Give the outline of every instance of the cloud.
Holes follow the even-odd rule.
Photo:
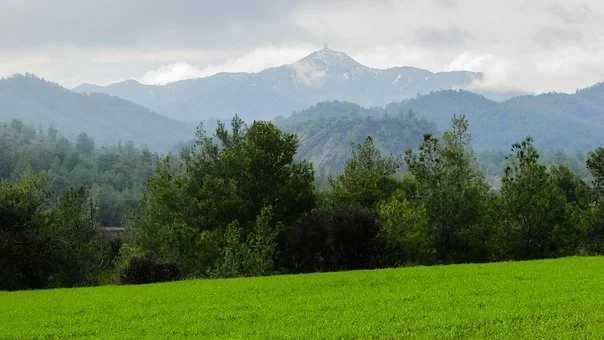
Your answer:
[[[507,64],[505,59],[498,58],[497,56],[490,54],[483,54],[472,52],[464,52],[457,56],[448,66],[448,71],[459,70],[465,70],[477,72],[482,72],[483,78],[477,81],[469,87],[477,90],[522,90],[515,86],[510,76],[510,71],[511,67]]]
[[[163,85],[171,82],[204,76],[204,73],[199,69],[185,62],[180,62],[169,65],[166,65],[154,70],[146,72],[140,80],[143,84]]]
[[[302,58],[310,51],[316,48],[316,46],[309,45],[307,46],[266,46],[257,48],[243,55],[230,58],[221,58],[221,62],[208,65],[204,67],[198,67],[183,61],[161,66],[158,68],[147,72],[141,77],[136,78],[141,82],[147,84],[158,84],[162,85],[171,82],[199,77],[210,76],[222,72],[257,72],[270,67],[292,63]],[[114,56],[109,57],[109,61],[122,60],[130,60],[130,56]],[[107,62],[107,57],[101,59]]]
[[[604,2],[593,0],[509,0],[505,1],[399,0],[370,1],[366,0],[283,0],[217,1],[179,0],[99,0],[95,1],[57,0],[50,2],[31,0],[1,0],[0,5],[0,76],[20,72],[32,72],[71,87],[83,82],[105,83],[133,78],[155,83],[225,71],[238,72],[254,72],[264,68],[293,62],[327,42],[333,48],[344,51],[364,64],[375,67],[406,65],[438,71],[461,68],[482,71],[485,75],[483,86],[521,89],[531,91],[569,91],[604,80]]]

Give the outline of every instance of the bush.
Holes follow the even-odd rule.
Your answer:
[[[140,256],[134,256],[130,258],[127,264],[120,274],[120,282],[126,284],[139,284],[177,280],[180,276],[180,271],[178,267],[175,263],[162,261],[152,252],[147,252]]]

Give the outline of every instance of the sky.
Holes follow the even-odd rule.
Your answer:
[[[243,1],[169,0],[0,0],[0,76],[9,76],[15,73],[32,73],[68,87],[86,83],[104,84],[133,78],[147,84],[159,84],[222,72],[255,72],[265,68],[294,62],[327,43],[333,49],[345,52],[360,62],[370,67],[415,66],[433,71],[466,70],[484,72],[485,78],[477,87],[496,90],[520,90],[532,92],[562,91],[569,92],[604,80],[604,1],[554,0],[413,0],[383,1],[247,0]]]

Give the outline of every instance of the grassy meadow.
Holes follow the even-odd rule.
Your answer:
[[[553,260],[439,266],[248,278],[184,281],[169,283],[133,286],[119,286],[10,292],[0,292],[0,338],[64,338],[68,337],[123,338],[201,337],[206,338],[379,338],[419,337],[424,338],[573,338],[604,338],[604,257],[573,257]]]

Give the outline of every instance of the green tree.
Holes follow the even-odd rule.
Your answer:
[[[25,178],[17,182],[0,181],[0,289],[42,288],[48,286],[48,279],[52,272],[52,266],[51,249],[47,234],[44,229],[45,224],[44,211],[44,205],[47,198],[44,180],[38,177]]]
[[[210,138],[200,126],[196,144],[192,149],[183,153],[180,159],[163,161],[148,184],[140,215],[133,226],[134,235],[133,244],[142,250],[152,250],[164,257],[181,265],[185,274],[200,275],[215,267],[214,263],[222,256],[220,250],[238,232],[241,240],[247,240],[250,234],[256,233],[257,220],[265,207],[271,207],[271,222],[287,224],[293,222],[302,213],[311,209],[315,203],[312,168],[308,163],[294,161],[298,141],[295,135],[284,133],[268,122],[255,122],[247,129],[239,117],[235,117],[231,123],[231,129],[227,130],[224,124],[219,123],[215,135]]]
[[[106,268],[104,264],[106,244],[94,228],[90,213],[88,196],[85,190],[69,190],[57,202],[50,193],[45,179],[41,177],[25,177],[16,182],[0,181],[0,289],[42,288],[52,286],[71,286],[95,283],[99,272]]]
[[[596,150],[590,153],[586,162],[586,165],[591,174],[593,178],[593,183],[594,189],[597,195],[604,198],[604,148],[597,148]]]
[[[247,239],[242,239],[241,230],[236,222],[229,224],[224,233],[225,244],[222,249],[222,255],[213,271],[212,275],[222,277],[266,275],[272,273],[275,269],[275,257],[277,250],[277,237],[280,227],[274,224],[271,207],[264,207],[257,218],[253,230],[247,235]]]
[[[386,262],[395,265],[400,265],[408,263],[429,262],[433,256],[431,249],[430,238],[428,234],[428,213],[425,207],[419,202],[408,199],[408,193],[400,189],[388,199],[381,202],[378,206],[378,216],[381,226],[380,236],[383,240],[386,247],[385,252]]]
[[[453,117],[451,130],[444,133],[441,140],[429,135],[426,136],[418,152],[408,151],[404,156],[410,172],[417,182],[417,197],[418,205],[424,208],[428,216],[426,235],[430,236],[430,242],[437,260],[442,262],[478,260],[487,260],[490,255],[488,246],[491,234],[489,216],[492,201],[488,186],[478,168],[469,147],[470,137],[467,120],[463,117]]]
[[[507,241],[507,248],[506,253],[517,259],[543,258],[571,254],[575,252],[581,237],[583,223],[579,218],[581,205],[584,198],[577,196],[581,187],[575,178],[569,179],[569,172],[565,170],[548,170],[546,166],[539,163],[539,155],[530,138],[512,146],[512,154],[508,160],[501,191],[503,219],[502,241]]]
[[[51,241],[53,255],[53,267],[56,271],[52,274],[49,284],[53,286],[74,286],[95,283],[98,279],[98,274],[103,270],[109,268],[109,246],[106,240],[97,232],[94,222],[94,211],[87,191],[83,188],[68,190],[57,204],[49,213],[45,232]]]
[[[85,133],[82,133],[78,135],[76,143],[76,148],[80,153],[88,155],[92,154],[95,148],[94,141],[94,140]]]
[[[586,163],[586,165],[592,176],[593,180],[593,185],[595,197],[595,203],[592,208],[587,235],[588,240],[586,248],[587,251],[597,253],[604,253],[604,148],[597,148],[596,150],[590,153]]]
[[[346,204],[359,205],[366,208],[373,209],[378,202],[386,198],[395,191],[397,187],[397,183],[394,176],[400,166],[394,158],[388,156],[384,156],[374,144],[371,137],[367,137],[363,144],[359,145],[353,152],[352,158],[348,161],[343,171],[339,176],[330,179],[331,191],[333,196],[333,200],[339,204]]]

